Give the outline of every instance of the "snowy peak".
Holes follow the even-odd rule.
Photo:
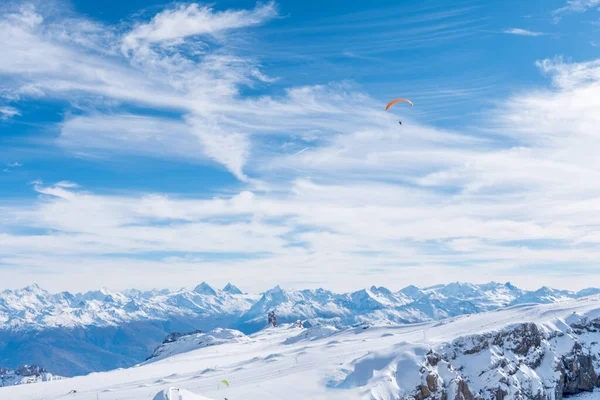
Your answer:
[[[581,290],[575,294],[575,297],[579,298],[584,297],[600,294],[600,289],[596,288],[587,288],[582,290]]]
[[[34,283],[34,284],[27,286],[23,288],[19,291],[21,294],[42,295],[48,294],[48,292],[40,287],[38,284]]]
[[[456,283],[451,283],[440,288],[435,290],[437,293],[441,293],[445,296],[463,299],[476,297],[480,296],[482,291],[476,286],[472,284],[455,282]]]
[[[528,292],[517,298],[511,303],[515,305],[518,304],[532,303],[539,304],[546,304],[559,302],[568,300],[570,298],[574,298],[577,296],[575,294],[569,291],[562,290],[558,290],[554,289],[544,286],[537,290],[532,292]]]
[[[203,295],[213,296],[217,296],[217,291],[208,284],[206,282],[202,282],[202,283],[195,287],[193,291],[196,293]]]
[[[265,306],[269,306],[274,307],[280,304],[288,301],[292,298],[296,298],[299,296],[299,292],[288,292],[283,289],[278,285],[273,288],[265,292],[262,297],[257,304],[264,304]]]
[[[410,285],[400,290],[399,293],[401,293],[406,296],[414,300],[416,300],[420,297],[424,295],[423,291],[417,287],[413,285]]]
[[[284,289],[283,289],[278,285],[276,285],[276,286],[270,289],[265,292],[265,295],[273,295],[277,296],[277,295],[285,293]]]
[[[228,284],[223,288],[223,292],[230,293],[228,294],[240,295],[244,293],[238,288],[230,283],[226,283]]]

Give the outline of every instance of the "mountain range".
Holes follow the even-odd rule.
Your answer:
[[[543,304],[525,303],[490,311],[415,324],[369,324],[340,328],[329,325],[306,327],[301,324],[285,323],[266,327],[255,333],[247,335],[237,330],[220,328],[207,332],[176,333],[169,335],[147,360],[133,367],[37,384],[0,388],[0,398],[59,400],[70,398],[85,400],[209,400],[237,399],[254,400],[278,399],[299,400],[399,400],[510,400],[592,400],[600,397],[600,295]]]
[[[409,286],[397,291],[375,286],[350,293],[336,293],[323,289],[287,290],[278,286],[261,294],[246,294],[231,283],[219,290],[204,282],[192,289],[139,291],[134,289],[118,292],[105,289],[75,294],[67,292],[51,293],[36,285],[16,290],[6,290],[0,293],[0,367],[15,368],[24,364],[38,364],[51,369],[52,373],[63,376],[72,376],[134,365],[145,360],[171,331],[187,332],[200,329],[206,332],[218,328],[236,329],[246,334],[254,333],[265,327],[267,311],[276,310],[279,324],[303,320],[306,326],[321,324],[339,328],[364,324],[399,324],[432,321],[467,314],[473,314],[527,303],[548,304],[600,293],[600,289],[590,289],[574,292],[543,287],[535,291],[522,290],[509,283],[502,284],[493,282],[486,284],[454,283],[423,288]]]

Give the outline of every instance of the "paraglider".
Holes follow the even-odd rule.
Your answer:
[[[411,100],[405,99],[400,98],[398,99],[392,100],[392,101],[388,103],[386,107],[386,111],[393,105],[400,102],[404,102],[408,103],[412,108],[413,104]],[[402,125],[402,121],[399,121],[399,124]]]
[[[220,383],[222,383],[226,386],[229,387],[229,382],[226,380],[221,380]]]
[[[392,101],[388,103],[386,107],[386,111],[393,105],[400,102],[404,102],[408,103],[412,108],[413,104],[412,101],[411,101],[407,99],[403,99],[399,98],[399,99],[392,100]]]

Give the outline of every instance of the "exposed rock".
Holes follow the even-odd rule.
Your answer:
[[[435,375],[431,374],[428,374],[426,378],[427,386],[430,391],[433,392],[437,391],[438,387],[437,377]]]
[[[569,327],[562,324],[560,329],[551,326],[541,327],[533,323],[524,323],[505,328],[501,331],[463,337],[441,347],[427,352],[421,372],[423,383],[415,390],[414,399],[451,400],[561,400],[566,396],[592,391],[600,385],[600,379],[597,372],[600,367],[600,340],[590,340],[590,333],[598,332],[599,320],[586,320],[582,319]],[[489,360],[489,365],[482,364],[482,369],[475,375],[468,375],[474,372],[472,368],[466,368],[470,359],[480,363],[485,360]],[[474,393],[469,386],[474,383],[478,390]],[[586,337],[578,337],[577,332],[585,333]]]
[[[204,333],[203,332],[202,330],[196,330],[186,333],[176,332],[172,332],[167,335],[163,341],[162,344],[171,343],[176,341],[180,338],[184,336],[192,335],[200,333]]]
[[[457,392],[454,398],[454,400],[474,400],[475,398],[469,389],[468,384],[462,379],[458,381],[458,385]]]
[[[596,387],[600,385],[600,381],[594,368],[592,356],[583,353],[581,345],[577,343],[573,350],[572,354],[562,358],[560,367],[562,387],[562,393],[565,395],[577,394],[586,391],[591,392]]]
[[[432,351],[434,350],[429,350],[426,356],[428,364],[432,366],[436,366],[441,359],[440,355]]]
[[[428,388],[427,385],[420,385],[417,392],[414,397],[415,397],[415,400],[421,400],[429,398],[431,396],[431,392]]]
[[[499,333],[494,339],[493,344],[512,351],[516,354],[521,355],[527,355],[531,349],[539,348],[542,340],[542,336],[536,324],[532,323],[526,323],[518,326],[515,329]]]

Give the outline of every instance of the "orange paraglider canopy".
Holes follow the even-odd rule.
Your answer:
[[[386,111],[393,105],[400,102],[405,102],[409,104],[411,105],[409,106],[413,106],[413,104],[410,100],[404,99],[395,99],[388,103],[386,107]]]

